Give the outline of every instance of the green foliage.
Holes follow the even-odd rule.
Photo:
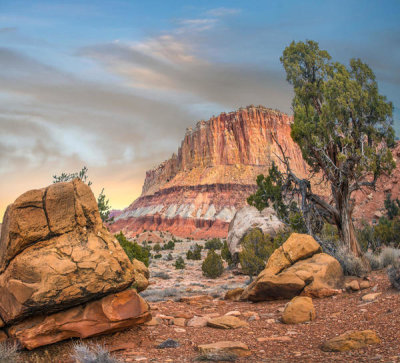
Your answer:
[[[162,249],[159,243],[156,243],[153,247],[153,251],[156,252],[162,251],[160,250]]]
[[[186,266],[184,261],[182,257],[180,255],[176,260],[174,264],[174,265],[176,269],[184,269],[185,267]]]
[[[294,231],[300,233],[307,233],[306,225],[302,214],[299,210],[297,205],[294,201],[290,202],[285,201],[284,182],[283,174],[278,169],[274,161],[269,169],[267,177],[262,174],[258,175],[256,182],[258,187],[256,192],[248,197],[247,201],[249,205],[255,206],[260,211],[267,207],[272,206],[280,220],[288,225]]]
[[[224,240],[222,249],[221,250],[221,257],[227,262],[229,266],[232,266],[234,263],[231,253],[228,247],[227,241],[225,240]]]
[[[344,241],[353,253],[359,254],[357,242],[348,231],[354,228],[351,221],[352,207],[348,201],[354,191],[364,188],[373,188],[378,177],[384,173],[390,173],[395,165],[389,146],[394,145],[393,115],[393,106],[383,95],[379,94],[378,87],[373,71],[359,59],[351,59],[348,67],[338,62],[333,62],[328,52],[320,49],[318,43],[309,40],[305,42],[292,42],[284,51],[280,59],[286,72],[288,82],[294,86],[294,97],[292,105],[294,113],[294,121],[291,126],[291,137],[299,146],[311,172],[322,175],[324,179],[329,185],[334,203],[329,205],[314,196],[308,186],[306,199],[321,209],[327,221],[335,222]],[[372,175],[373,180],[367,179]]]
[[[175,242],[171,240],[169,241],[167,242],[169,243],[164,244],[162,248],[164,250],[174,250],[175,246]]]
[[[202,264],[202,267],[203,275],[209,278],[216,278],[222,275],[224,268],[223,269],[223,264],[221,256],[214,251],[214,249],[210,249],[205,259]]]
[[[104,188],[103,188],[97,199],[97,202],[99,210],[100,216],[103,222],[109,222],[113,221],[113,218],[110,218],[110,215],[111,207],[109,204],[109,199],[106,199],[106,197],[104,193]]]
[[[154,259],[159,259],[163,256],[160,254],[156,254],[155,256],[154,254]]]
[[[262,174],[258,175],[256,180],[258,188],[256,192],[247,199],[248,204],[256,207],[260,211],[267,207],[272,206],[281,220],[287,217],[289,213],[289,207],[285,204],[284,199],[282,192],[283,186],[283,178],[282,174],[278,169],[274,161],[271,166],[266,177]]]
[[[168,253],[167,257],[166,258],[167,261],[172,261],[173,259],[173,257],[171,253]]]
[[[88,184],[88,186],[92,185],[92,182],[88,180],[88,169],[85,165],[79,172],[73,173],[64,173],[64,172],[60,175],[53,175],[53,183],[66,182],[72,181],[76,178],[80,178],[83,182]]]
[[[394,200],[391,199],[391,194],[387,192],[386,197],[384,203],[384,205],[386,209],[386,213],[389,219],[389,220],[393,220],[396,216],[399,216],[400,212],[400,200],[397,198]]]
[[[265,267],[266,261],[275,249],[279,246],[277,241],[271,239],[270,235],[264,235],[261,229],[255,228],[246,233],[242,238],[240,243],[242,247],[242,250],[239,254],[239,260],[243,272],[251,277],[260,273]]]
[[[395,219],[391,220],[385,217],[380,217],[378,224],[374,228],[374,238],[375,242],[378,246],[382,245],[388,245],[392,244],[396,247],[400,246],[400,219]]]
[[[192,245],[191,248],[187,251],[186,258],[189,260],[201,260],[201,251],[204,248],[196,243],[193,247]]]
[[[147,267],[149,264],[149,250],[140,246],[140,245],[135,242],[130,242],[124,235],[121,230],[121,232],[120,233],[115,235],[115,236],[118,241],[130,260],[136,259],[143,262]]]
[[[218,250],[222,248],[223,244],[219,238],[213,238],[205,243],[205,249],[209,249],[209,250],[213,249],[214,250]]]

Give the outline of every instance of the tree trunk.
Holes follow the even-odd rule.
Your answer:
[[[361,257],[362,255],[361,249],[357,240],[354,226],[349,209],[345,208],[340,212],[341,220],[339,232],[343,240],[343,242],[353,254],[357,257]]]

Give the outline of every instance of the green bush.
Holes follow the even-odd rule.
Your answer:
[[[163,256],[160,254],[156,254],[155,256],[154,254],[154,259],[159,259]]]
[[[205,249],[212,250],[210,249],[217,250],[218,250],[222,248],[223,244],[219,238],[213,238],[205,243]]]
[[[205,259],[202,264],[202,267],[203,275],[210,278],[216,278],[222,275],[223,271],[223,264],[221,256],[216,253],[212,248],[208,253],[206,258]]]
[[[223,246],[221,250],[221,257],[227,262],[229,266],[232,266],[234,263],[231,252],[230,251],[228,247],[228,246],[226,239],[223,243]]]
[[[174,250],[175,246],[175,242],[171,240],[169,241],[167,242],[169,243],[163,244],[165,245],[161,248],[164,250]]]
[[[274,240],[268,235],[264,235],[260,228],[254,228],[246,233],[242,238],[240,243],[242,247],[239,257],[240,264],[243,272],[251,277],[260,273],[265,267],[266,261],[275,249],[279,247],[278,242]]]
[[[178,269],[184,269],[185,267],[185,263],[182,257],[180,255],[176,260],[174,264],[175,268]]]
[[[201,260],[201,251],[204,248],[196,243],[195,245],[190,248],[187,252],[186,257],[189,260]]]
[[[153,247],[153,251],[157,252],[161,251],[161,247],[159,243],[156,243]]]
[[[148,249],[141,247],[138,243],[134,242],[130,242],[124,235],[121,230],[121,232],[120,233],[115,235],[116,238],[127,255],[130,260],[136,259],[143,262],[147,267],[149,264],[149,256],[150,254]]]
[[[166,260],[168,261],[172,261],[173,259],[173,257],[171,253],[168,253],[167,257],[166,255]]]

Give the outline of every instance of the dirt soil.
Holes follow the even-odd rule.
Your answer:
[[[189,316],[221,315],[234,310],[241,312],[240,319],[247,320],[242,313],[250,311],[258,313],[260,320],[249,320],[249,327],[232,330],[222,330],[209,327],[180,327],[168,324],[168,319],[161,319],[161,324],[154,326],[142,326],[105,336],[83,340],[89,344],[98,343],[104,345],[118,358],[125,362],[192,362],[199,355],[196,349],[197,345],[227,340],[238,341],[248,344],[252,356],[238,359],[237,362],[365,362],[373,361],[382,362],[400,362],[400,293],[392,288],[384,271],[371,273],[370,280],[375,287],[355,293],[344,293],[336,296],[322,299],[314,299],[317,316],[316,320],[309,323],[294,325],[286,325],[280,322],[281,312],[287,301],[279,301],[255,303],[212,300],[195,304],[170,301],[151,303],[153,317],[160,315],[173,316],[184,314]],[[353,351],[341,353],[323,352],[320,348],[323,341],[352,329],[374,329],[382,340],[381,344]],[[28,352],[22,352],[23,362],[72,362],[69,355],[76,339]],[[169,338],[176,340],[181,344],[178,348],[157,349],[155,346]],[[361,296],[373,291],[382,292],[375,302],[362,303]],[[256,338],[269,338],[270,340],[259,342]]]

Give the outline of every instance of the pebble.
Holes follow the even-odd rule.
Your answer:
[[[179,347],[179,342],[173,339],[171,339],[169,338],[160,344],[155,348],[160,349],[171,348],[175,348]]]

